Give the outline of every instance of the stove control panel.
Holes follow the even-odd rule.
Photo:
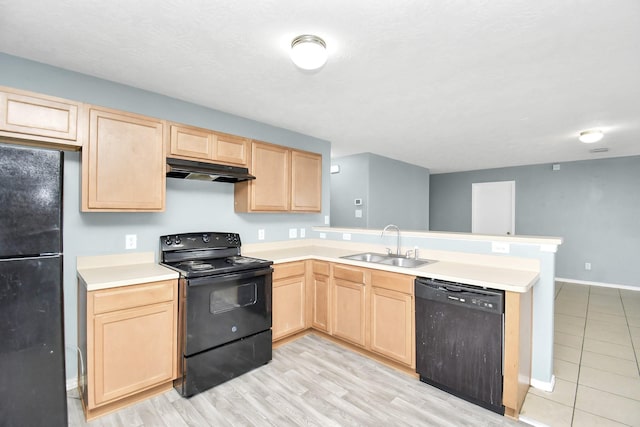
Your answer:
[[[191,249],[212,249],[235,248],[241,247],[241,240],[239,234],[235,233],[206,232],[202,233],[188,233],[160,236],[161,251],[167,251]]]

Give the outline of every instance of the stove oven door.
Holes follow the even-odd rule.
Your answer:
[[[188,279],[186,289],[186,297],[184,301],[183,324],[184,329],[183,354],[188,356],[232,342],[270,329],[272,321],[272,267],[267,269],[253,270],[227,274]]]

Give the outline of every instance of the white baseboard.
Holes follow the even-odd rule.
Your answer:
[[[564,278],[556,277],[554,281],[576,284],[595,286],[614,288],[629,290],[636,291],[640,291],[640,287],[620,284],[616,284],[600,282],[587,281],[579,280]]]
[[[545,382],[537,380],[532,378],[530,382],[530,385],[535,388],[544,391],[548,392],[552,392],[555,386],[555,383],[556,379],[555,375],[552,375],[551,380],[550,382]]]
[[[66,384],[66,391],[68,391],[76,389],[78,386],[78,379],[76,376],[75,378],[67,379]]]

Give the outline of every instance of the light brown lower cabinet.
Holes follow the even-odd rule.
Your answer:
[[[79,283],[78,342],[83,354],[79,362],[79,385],[86,417],[90,420],[171,388],[177,372],[177,280],[169,280],[86,292],[86,287]]]
[[[272,338],[274,341],[301,331],[307,328],[306,319],[306,283],[305,278],[306,268],[305,261],[274,265],[273,279],[272,312]]]
[[[333,269],[332,284],[332,297],[333,301],[332,308],[332,335],[340,338],[362,347],[366,346],[367,293],[365,279],[365,269],[335,264]]]
[[[415,308],[413,292],[414,277],[400,274],[378,271],[371,271],[371,329],[370,350],[415,369]]]
[[[330,284],[330,266],[328,262],[311,261],[311,276],[310,285],[312,297],[311,302],[312,319],[311,324],[313,328],[327,333],[331,333],[330,318],[331,299]]]
[[[274,341],[312,327],[410,369],[415,370],[415,313],[414,276],[335,263],[312,260],[306,264],[308,280],[304,281],[304,261],[274,266],[273,325]],[[505,292],[505,361],[503,402],[506,415],[517,418],[529,385],[531,368],[531,336],[532,290],[525,293]],[[305,311],[305,291],[307,303]]]

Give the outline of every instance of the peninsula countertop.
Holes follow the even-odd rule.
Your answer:
[[[505,268],[469,263],[435,259],[431,262],[418,268],[409,268],[392,266],[369,262],[349,260],[341,257],[359,252],[352,248],[344,248],[314,244],[306,246],[276,247],[272,246],[263,248],[253,244],[248,250],[243,250],[243,255],[271,260],[276,264],[313,259],[393,272],[421,277],[426,277],[515,292],[526,292],[538,281],[539,273],[536,269]],[[508,257],[503,261],[508,264]]]

